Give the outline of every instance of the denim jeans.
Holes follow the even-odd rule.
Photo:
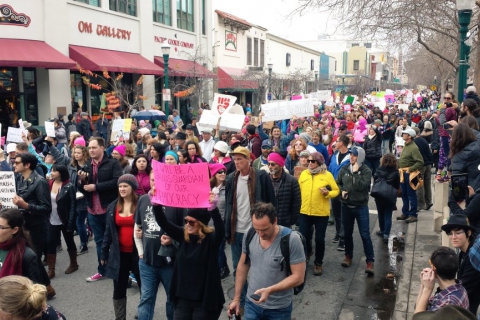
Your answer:
[[[142,283],[140,301],[138,307],[138,319],[152,320],[153,318],[159,284],[162,283],[167,297],[165,306],[166,312],[166,316],[168,320],[173,320],[174,306],[169,297],[171,281],[173,276],[173,265],[169,265],[158,267],[147,264],[141,257],[139,263],[140,275]],[[163,318],[160,315],[159,318]]]
[[[328,216],[309,216],[304,214],[300,214],[300,220],[299,218],[300,226],[300,233],[304,236],[306,240],[307,252],[309,255],[312,251],[312,239],[313,233],[312,226],[315,226],[315,265],[323,265],[323,261],[325,250],[325,236],[328,223]]]
[[[363,244],[364,249],[364,253],[366,257],[366,262],[374,262],[374,251],[370,235],[369,222],[369,213],[368,206],[360,206],[353,208],[351,208],[344,204],[342,204],[342,216],[345,233],[345,255],[353,258],[353,251],[354,247],[353,240],[353,234],[355,221],[356,219],[359,231]]]
[[[91,228],[94,235],[94,239],[96,246],[97,255],[98,263],[98,273],[105,277],[105,266],[100,263],[101,257],[101,250],[103,242],[104,235],[106,227],[106,214],[94,215],[88,213],[88,220]]]
[[[376,171],[380,165],[380,158],[368,158],[370,159],[365,159],[364,163],[369,167],[372,172],[372,176],[374,176]]]
[[[235,240],[232,244],[231,242],[231,247],[232,263],[234,271],[233,272],[234,282],[236,278],[236,271],[239,260],[242,253],[242,248],[243,238],[245,234],[236,232],[235,235]],[[240,305],[243,307],[245,304],[245,298],[248,286],[248,282],[246,280],[245,284],[244,288],[243,288],[240,300]]]
[[[386,203],[382,201],[375,200],[376,205],[378,214],[378,218],[379,222],[380,230],[383,234],[384,235],[384,239],[388,239],[391,230],[392,222],[392,215],[395,204],[391,203]]]
[[[404,174],[404,182],[400,184],[402,191],[402,199],[403,203],[402,210],[402,214],[406,216],[410,216],[417,217],[417,198],[416,191],[412,189],[409,183],[409,174],[405,173]]]
[[[244,320],[290,320],[292,315],[292,303],[288,306],[284,308],[278,309],[265,309],[247,299],[245,306]]]
[[[382,147],[382,155],[385,155],[387,153],[391,153],[390,148],[390,142],[389,138],[387,141],[387,139],[383,139],[382,142],[381,149]]]
[[[225,249],[226,239],[222,239],[219,250],[218,262],[220,270],[227,267],[227,258],[225,253]]]
[[[88,211],[86,210],[77,210],[77,215],[76,222],[77,230],[80,240],[80,244],[83,246],[87,244],[88,240],[88,236],[86,228],[85,221],[87,219]]]

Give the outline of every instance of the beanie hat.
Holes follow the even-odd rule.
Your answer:
[[[176,133],[176,134],[175,138],[181,140],[186,140],[186,138],[187,138],[185,133],[181,132],[180,132]]]
[[[178,164],[179,161],[179,158],[176,152],[175,152],[171,150],[170,150],[166,152],[165,157],[168,155],[173,156]]]
[[[187,213],[187,216],[189,216],[201,222],[205,225],[207,225],[211,218],[211,216],[207,209],[203,208],[197,208],[193,209],[189,209]]]
[[[79,145],[85,147],[86,147],[86,142],[83,136],[81,136],[77,138],[74,141],[74,146]]]
[[[126,146],[124,145],[120,145],[118,146],[113,149],[113,151],[117,151],[119,153],[124,157],[126,152]]]
[[[209,164],[209,167],[210,173],[212,177],[219,172],[219,171],[224,170],[226,171],[226,167],[223,164],[217,163],[213,164]]]
[[[304,132],[300,134],[299,137],[299,138],[303,139],[306,143],[307,144],[309,144],[311,141],[311,137],[308,133]]]
[[[224,154],[226,154],[228,151],[228,144],[226,142],[222,141],[218,141],[214,146],[213,150],[217,150]]]
[[[285,163],[285,159],[279,154],[274,152],[275,153],[270,153],[268,157],[268,161],[270,161],[274,162],[280,166],[280,167],[284,167]]]
[[[425,121],[424,125],[424,129],[432,130],[432,123],[429,121]]]
[[[121,176],[120,176],[118,180],[117,185],[120,185],[120,183],[126,183],[130,185],[132,187],[133,191],[137,190],[138,186],[138,182],[135,176],[131,174],[125,174]]]
[[[304,150],[300,152],[299,157],[307,157],[307,159],[310,155],[310,152],[308,150]]]
[[[320,152],[314,152],[310,153],[310,157],[311,156],[313,160],[316,160],[319,166],[324,164],[325,162],[325,160],[323,156]]]

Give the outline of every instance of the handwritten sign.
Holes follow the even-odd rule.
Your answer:
[[[152,163],[155,179],[155,194],[152,200],[153,203],[174,207],[185,208],[208,208],[210,205],[209,201],[210,193],[210,187],[208,165],[207,163],[201,163],[178,165],[167,165],[153,159]]]
[[[55,137],[55,131],[54,122],[46,121],[45,122],[45,130],[48,137]]]
[[[317,93],[317,99],[320,101],[333,101],[332,98],[331,91],[329,90],[319,90]]]
[[[235,131],[237,132],[241,131],[245,118],[245,116],[240,114],[224,113],[221,118],[220,123],[220,128],[221,130],[225,130],[227,129],[231,131]]]
[[[18,143],[23,142],[22,136],[22,132],[20,128],[8,127],[7,136],[6,142],[13,142]]]
[[[8,171],[9,172],[3,171],[0,174],[0,203],[2,204],[2,208],[17,208],[17,206],[13,204],[13,199],[16,194],[14,172]]]
[[[215,93],[211,108],[212,114],[216,115],[219,117],[220,116],[230,108],[233,107],[237,98],[234,96],[222,94]]]
[[[409,104],[399,104],[398,107],[398,109],[401,109],[405,111],[408,110]]]
[[[301,99],[303,100],[283,101],[274,102],[267,104],[262,104],[261,107],[265,115],[261,118],[264,122],[269,121],[274,121],[279,120],[290,119],[294,115],[299,118],[313,116],[314,114],[314,109],[312,100],[308,99]]]
[[[211,110],[204,110],[202,113],[199,123],[202,128],[216,128],[219,118],[219,116]]]
[[[112,128],[111,141],[116,141],[120,140],[121,141],[128,140],[130,137],[130,132],[132,121],[132,119],[117,119],[113,121]]]

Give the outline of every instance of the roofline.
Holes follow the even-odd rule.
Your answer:
[[[297,48],[316,55],[321,55],[321,52],[314,50],[310,48],[306,47],[294,42],[288,40],[277,36],[267,32],[266,37],[268,40],[269,38],[271,39],[284,44],[296,47]]]

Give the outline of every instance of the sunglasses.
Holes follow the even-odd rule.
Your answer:
[[[303,144],[301,143],[295,143],[295,146],[303,146]]]
[[[262,146],[261,148],[265,150],[269,150],[272,148],[268,146]]]
[[[308,161],[307,159],[308,163],[317,163],[317,160],[312,160],[308,159]]]
[[[226,174],[226,171],[224,170],[220,170],[222,171],[218,171],[217,174]]]
[[[277,165],[277,164],[273,162],[269,162],[268,164],[269,168],[271,165],[272,167]]]
[[[188,224],[190,226],[194,226],[196,222],[197,221],[189,220],[186,218],[184,218],[185,224]]]

